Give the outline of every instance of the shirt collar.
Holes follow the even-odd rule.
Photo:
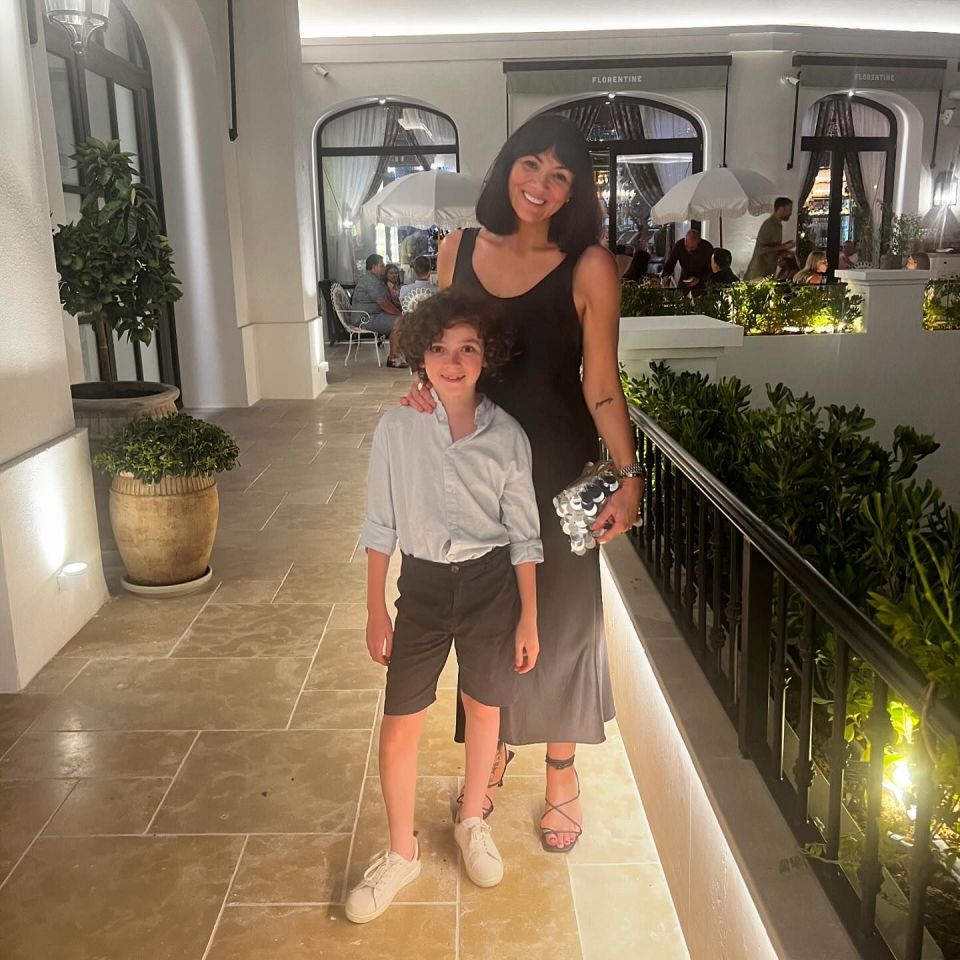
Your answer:
[[[486,396],[481,394],[480,402],[475,411],[475,421],[476,431],[470,436],[474,436],[489,425],[493,417],[495,406]],[[436,404],[434,415],[436,421],[446,427],[448,423],[448,417],[445,409],[435,389],[431,386],[430,393]]]

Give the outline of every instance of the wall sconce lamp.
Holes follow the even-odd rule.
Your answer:
[[[91,37],[97,30],[103,29],[107,26],[109,19],[110,0],[44,0],[46,16],[52,22],[59,24],[70,34],[74,50],[80,54],[84,53]]]
[[[938,174],[934,184],[933,201],[933,207],[957,206],[960,196],[960,182],[953,172],[952,168]]]

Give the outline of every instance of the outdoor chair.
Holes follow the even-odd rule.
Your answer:
[[[368,337],[375,347],[377,358],[378,366],[382,366],[380,353],[380,347],[384,337],[367,326],[371,319],[369,313],[352,307],[347,293],[339,283],[334,282],[331,286],[330,294],[335,312],[340,323],[349,336],[348,350],[345,360],[345,366],[349,360],[351,351],[356,344],[356,360],[359,355],[359,347],[363,337]]]

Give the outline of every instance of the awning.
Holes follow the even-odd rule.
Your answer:
[[[793,59],[793,65],[800,68],[800,80],[804,87],[823,87],[832,89],[873,90],[923,90],[938,91],[942,90],[947,60],[867,57],[837,57],[806,55],[796,55]]]
[[[516,94],[575,94],[638,91],[667,91],[725,87],[732,56],[706,56],[701,57],[645,58],[550,61],[505,61],[503,65],[508,93]]]

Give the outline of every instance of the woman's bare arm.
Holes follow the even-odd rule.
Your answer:
[[[583,334],[583,395],[599,434],[618,467],[636,461],[636,449],[619,375],[618,352],[620,310],[620,286],[614,259],[609,252],[596,244],[583,253],[574,270],[574,297],[581,319]],[[630,528],[636,518],[643,487],[640,479],[624,479],[620,490],[608,502],[593,528],[598,531],[610,522],[610,529],[597,538],[603,543]]]

